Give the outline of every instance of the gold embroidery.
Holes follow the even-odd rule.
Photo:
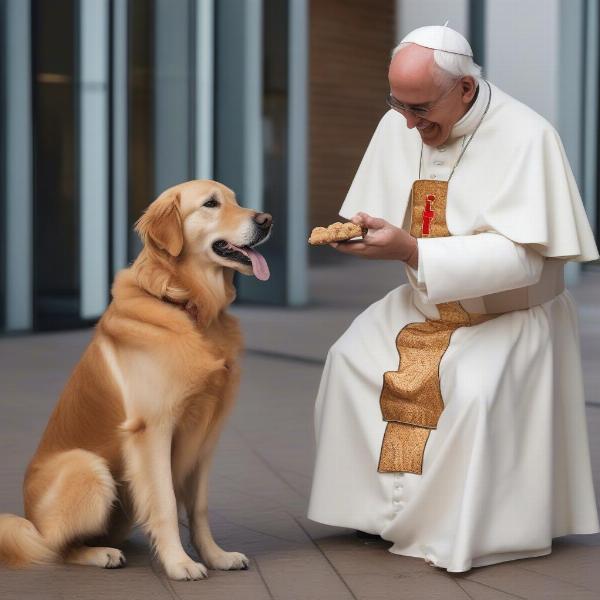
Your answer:
[[[430,433],[429,429],[421,428],[391,421],[387,424],[384,436],[378,470],[382,472],[395,472],[400,471],[421,474],[422,454]]]
[[[407,324],[398,334],[396,344],[400,357],[399,370],[385,372],[380,399],[380,405],[384,420],[388,422],[382,444],[378,472],[406,472],[421,474],[424,451],[431,429],[435,429],[444,407],[439,378],[439,366],[454,331],[460,327],[478,324],[490,319],[497,315],[468,313],[458,302],[436,304],[441,318]],[[428,237],[450,236],[446,221],[446,207],[448,183],[442,181],[418,180],[413,183],[411,206],[411,236],[421,237],[423,233],[423,215],[428,219]],[[430,195],[435,195],[435,202],[429,204],[430,211],[426,212],[427,200]]]
[[[412,204],[411,235],[415,237],[422,237],[423,216],[423,212],[426,208],[427,195],[435,195],[435,200],[432,207],[435,214],[433,219],[430,223],[430,234],[426,237],[441,237],[450,235],[446,223],[446,208],[447,200],[448,182],[444,181],[426,180],[418,180],[413,183],[411,206]]]

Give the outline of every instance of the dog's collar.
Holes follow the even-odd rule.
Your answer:
[[[198,308],[191,300],[184,303],[177,302],[167,297],[162,297],[161,300],[177,307],[186,312],[195,324],[198,318]]]

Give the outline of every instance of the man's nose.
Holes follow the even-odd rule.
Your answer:
[[[266,230],[271,226],[272,222],[272,215],[268,213],[256,213],[253,218],[254,222],[262,229]]]
[[[407,126],[409,129],[413,129],[420,121],[421,119],[415,115],[409,112],[405,113],[405,118],[407,122]]]

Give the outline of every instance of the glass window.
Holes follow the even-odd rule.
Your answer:
[[[132,228],[147,206],[165,189],[192,177],[194,126],[192,115],[194,82],[192,37],[194,29],[194,11],[189,0],[133,0],[129,5],[129,166],[129,259],[135,259],[142,245]]]
[[[215,99],[215,178],[235,190],[240,205],[257,207],[273,215],[275,225],[269,242],[259,247],[269,265],[271,276],[265,283],[236,273],[235,280],[239,301],[286,304],[286,241],[288,90],[288,2],[279,0],[263,0],[260,4],[263,13],[256,19],[257,3],[246,3],[242,11],[237,0],[223,0],[216,4]],[[253,87],[255,80],[247,81],[248,68],[259,72],[260,89]],[[259,120],[260,127],[258,136],[250,119]],[[255,65],[256,54],[263,58],[260,65]],[[260,153],[256,162],[251,154]],[[254,112],[258,101],[260,110]],[[258,161],[258,177],[256,171]]]
[[[76,120],[74,78],[75,68],[75,0],[34,0],[32,4],[33,79],[33,150],[34,184],[34,328],[39,330],[65,328],[79,324],[78,221],[78,207],[76,195]]]
[[[5,61],[4,59],[7,55],[5,45],[6,38],[5,33],[5,5],[2,1],[0,4],[0,191],[0,224],[2,224],[2,228],[0,228],[0,331],[5,330],[6,298],[6,233],[2,230],[6,225],[6,197],[5,192],[6,188],[5,169],[6,162],[5,159],[6,125],[5,127],[6,112],[5,89],[6,91],[5,70]]]
[[[260,248],[269,264],[272,276],[268,283],[272,289],[267,290],[263,282],[253,281],[254,286],[246,292],[246,299],[267,303],[286,304],[287,277],[286,258],[288,250],[287,238],[288,136],[288,3],[277,0],[265,0],[263,7],[264,52],[263,113],[264,144],[263,151],[263,171],[264,175],[263,210],[273,215],[275,225],[269,241]]]
[[[129,197],[128,214],[128,260],[134,260],[141,248],[141,243],[133,228],[134,224],[154,197],[154,151],[153,116],[154,112],[153,93],[153,46],[154,42],[153,29],[153,0],[130,0],[129,5],[128,25],[129,29],[128,70],[129,123],[128,128]]]

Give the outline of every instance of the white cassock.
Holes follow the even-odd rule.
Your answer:
[[[552,538],[569,534],[591,534],[599,531],[588,446],[576,310],[571,294],[560,285],[562,268],[566,260],[589,261],[599,256],[561,141],[551,125],[530,109],[492,85],[490,108],[449,183],[446,215],[449,237],[419,238],[419,269],[406,268],[409,283],[395,288],[360,314],[328,352],[315,406],[317,454],[308,517],[321,523],[358,529],[394,542],[389,552],[425,559],[454,573],[474,567],[551,553]],[[438,303],[460,301],[466,310],[504,313],[490,320],[454,331],[437,371],[444,408],[422,454],[422,473],[377,471],[386,424],[380,407],[383,373],[400,369],[396,337],[407,324],[439,319]],[[388,110],[379,123],[339,214],[348,219],[361,210],[410,231],[410,189],[418,174],[421,140],[416,130],[409,130],[402,115]],[[449,141],[439,148],[424,146],[421,178],[447,180],[466,138],[475,128],[485,109],[489,92],[480,79],[478,97],[468,113],[455,126]],[[497,308],[524,301],[528,307],[504,312]]]

